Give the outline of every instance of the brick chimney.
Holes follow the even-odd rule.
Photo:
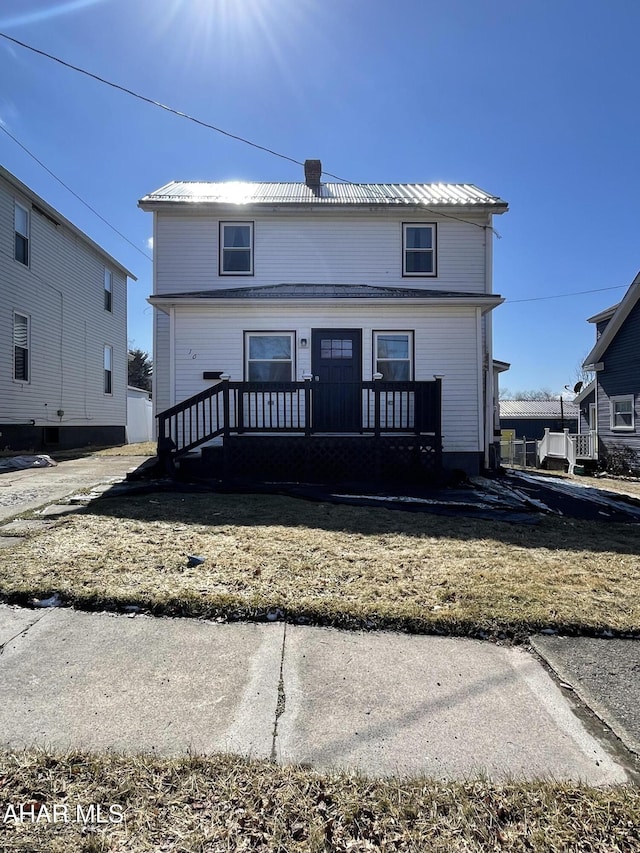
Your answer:
[[[304,164],[305,180],[306,185],[313,189],[319,189],[322,171],[321,161],[318,159],[307,159]]]

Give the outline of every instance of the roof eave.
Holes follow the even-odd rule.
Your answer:
[[[640,271],[634,279],[622,300],[619,304],[597,342],[585,359],[582,365],[584,369],[593,370],[595,365],[599,363],[610,344],[640,297]]]

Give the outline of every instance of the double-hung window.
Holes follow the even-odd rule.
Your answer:
[[[245,332],[245,355],[246,365],[245,374],[249,382],[285,382],[292,381],[294,373],[293,355],[294,351],[294,332]]]
[[[436,276],[437,272],[436,259],[436,223],[427,224],[419,223],[403,223],[403,276]]]
[[[105,267],[104,274],[104,307],[107,312],[112,312],[113,308],[113,274],[111,270]]]
[[[14,254],[15,260],[27,266],[29,265],[29,246],[30,224],[30,214],[28,209],[16,202],[14,212],[14,223],[15,239]]]
[[[113,393],[112,384],[113,356],[113,348],[108,345],[104,345],[104,351],[103,362],[104,368],[103,372],[104,380],[104,393],[110,395]]]
[[[253,275],[254,270],[253,257],[253,222],[220,222],[220,247],[219,270],[220,275]]]
[[[613,396],[610,398],[611,412],[611,430],[634,430],[635,426],[634,409],[634,399],[633,395],[625,395],[623,396]]]
[[[14,313],[13,318],[13,336],[14,358],[14,379],[18,381],[30,382],[30,318],[26,315]]]
[[[374,352],[375,368],[374,372],[382,374],[383,380],[392,381],[411,381],[413,374],[413,331],[376,331],[374,335]]]

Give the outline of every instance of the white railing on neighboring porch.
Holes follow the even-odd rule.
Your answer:
[[[582,434],[570,434],[568,429],[558,433],[553,433],[546,427],[544,437],[538,442],[538,462],[539,466],[546,458],[565,459],[569,464],[569,473],[573,473],[574,468],[577,460],[595,460],[597,456],[597,443],[595,430]]]

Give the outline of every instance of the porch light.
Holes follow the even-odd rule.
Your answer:
[[[223,381],[229,381],[230,379],[230,375],[226,373],[222,373],[219,378]]]
[[[304,337],[302,337],[299,342],[300,348],[307,348],[308,346],[308,338]]]
[[[379,372],[377,372],[373,374],[373,380],[382,380],[383,378],[383,374]]]
[[[434,380],[441,380],[445,377],[444,376],[443,374],[434,374]]]
[[[313,374],[309,373],[303,373],[302,377],[304,381],[309,381],[313,379]]]

